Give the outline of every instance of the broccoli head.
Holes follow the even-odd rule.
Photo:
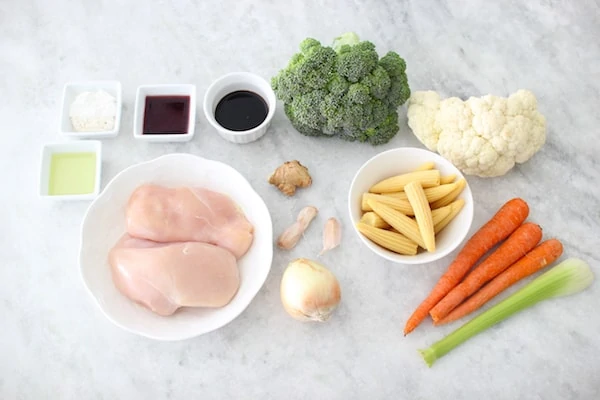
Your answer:
[[[406,102],[410,95],[410,90],[407,79],[405,62],[396,52],[389,52],[380,59],[373,43],[366,41],[361,41],[355,33],[347,33],[336,38],[332,46],[323,46],[317,39],[307,38],[300,43],[300,52],[293,55],[287,66],[271,79],[271,85],[278,98],[284,102],[284,112],[296,130],[308,136],[333,136],[352,141],[368,142],[375,145],[388,142],[398,131],[398,119],[397,108]]]

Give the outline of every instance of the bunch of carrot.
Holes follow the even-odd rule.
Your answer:
[[[404,330],[405,335],[414,330],[429,314],[432,318],[436,326],[454,321],[472,313],[501,292],[522,279],[529,276],[555,261],[562,254],[563,246],[557,239],[549,239],[542,242],[542,230],[539,225],[525,221],[529,214],[529,207],[523,199],[513,198],[504,204],[490,220],[485,224],[469,239],[426,298],[418,307],[407,321]],[[485,258],[485,254],[498,244],[498,248]],[[482,260],[474,269],[472,266]]]

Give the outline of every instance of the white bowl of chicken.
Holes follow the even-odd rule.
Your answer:
[[[265,203],[241,174],[226,164],[187,154],[171,154],[129,167],[118,174],[88,208],[82,226],[79,262],[84,284],[108,319],[127,331],[158,340],[183,340],[218,329],[233,320],[245,310],[263,285],[270,270],[273,253],[273,239],[271,218]]]

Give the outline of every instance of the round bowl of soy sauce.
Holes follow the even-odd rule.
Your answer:
[[[204,97],[204,112],[209,122],[217,131],[222,138],[234,143],[247,143],[257,140],[266,133],[276,109],[276,97],[269,83],[262,78],[254,74],[246,72],[235,72],[222,76],[210,85]]]

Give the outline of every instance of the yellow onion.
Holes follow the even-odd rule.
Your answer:
[[[281,299],[285,310],[293,317],[302,321],[326,321],[337,307],[341,299],[341,292],[338,280],[326,267],[314,261],[302,257],[289,263],[284,272],[281,283]]]

